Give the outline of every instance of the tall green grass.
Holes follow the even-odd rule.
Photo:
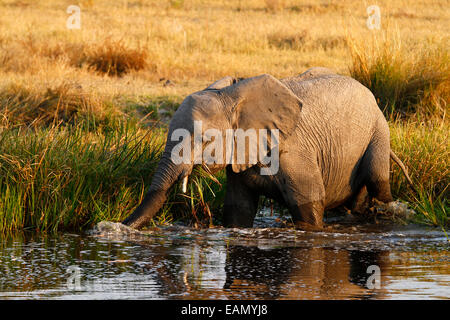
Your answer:
[[[125,126],[106,133],[88,131],[74,127],[65,127],[41,128],[34,130],[24,128],[0,129],[0,227],[2,231],[26,228],[33,228],[45,231],[61,229],[81,229],[99,220],[121,220],[128,211],[134,206],[157,163],[163,141],[162,136],[152,131],[146,132]]]
[[[391,140],[392,148],[405,164],[418,192],[417,194],[409,187],[403,174],[399,168],[394,165],[391,182],[392,191],[394,196],[408,202],[417,213],[413,218],[417,222],[445,227],[450,225],[450,205],[448,201],[450,194],[450,169],[449,128],[447,123],[434,121],[419,121],[411,117],[408,121],[395,120],[390,122]]]
[[[165,130],[154,128],[150,130],[142,129],[134,124],[119,126],[114,130],[90,132],[81,126],[54,127],[34,129],[22,128],[0,128],[0,232],[6,232],[29,228],[41,231],[74,230],[83,230],[102,220],[120,221],[130,214],[144,196],[145,190],[150,184],[151,178],[158,162],[165,142]],[[212,218],[211,210],[208,205],[213,189],[218,187],[205,171],[199,170],[191,177],[190,198],[179,195],[177,188],[174,189],[156,222],[160,223],[184,217],[179,212],[194,212],[197,223],[204,223],[204,211]],[[171,210],[174,204],[179,204],[176,210]]]

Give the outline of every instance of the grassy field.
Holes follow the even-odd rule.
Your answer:
[[[381,14],[381,30],[371,30],[366,26],[368,1],[302,1],[274,0],[226,1],[192,0],[153,1],[147,0],[121,1],[85,0],[78,3],[81,9],[81,29],[67,29],[69,1],[0,0],[0,229],[4,232],[29,228],[45,231],[84,229],[101,220],[121,220],[136,207],[150,181],[164,143],[165,125],[185,96],[224,76],[247,77],[268,73],[280,78],[298,74],[313,66],[329,67],[339,73],[353,76],[371,89],[390,123],[393,149],[407,166],[419,194],[412,192],[397,167],[392,165],[392,187],[395,197],[408,202],[417,213],[412,221],[448,227],[449,187],[448,104],[450,88],[449,21],[448,1],[377,1]],[[219,219],[225,181],[222,173],[216,180],[199,170],[190,185],[190,195],[184,198],[175,190],[155,223],[167,222],[174,218],[186,217],[197,224],[209,224]]]

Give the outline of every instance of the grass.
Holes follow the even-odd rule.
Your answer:
[[[145,132],[126,127],[105,133],[97,132],[91,133],[75,127],[53,127],[34,130],[20,128],[2,129],[0,133],[0,187],[0,203],[2,232],[29,227],[44,231],[63,229],[80,229],[103,219],[121,220],[124,212],[129,212],[136,204],[145,183],[149,183],[148,178],[156,166],[162,143],[162,136],[150,131]]]
[[[404,115],[418,114],[425,117],[446,117],[447,104],[450,99],[450,57],[448,53],[448,46],[434,45],[427,44],[416,48],[412,51],[405,49],[400,37],[396,34],[384,32],[381,36],[377,35],[371,41],[357,43],[353,40],[349,39],[352,62],[350,69],[350,75],[359,81],[371,90],[377,99],[379,105],[388,117],[396,116],[400,113]]]
[[[146,58],[147,60],[147,54],[145,50],[137,49],[130,49],[120,41],[115,41],[107,40],[96,47],[88,49],[76,62],[78,66],[83,66],[85,63],[89,69],[111,76],[122,76],[131,70],[138,71],[144,69],[147,65]]]
[[[224,76],[247,77],[268,73],[280,78],[296,75],[313,66],[322,66],[355,77],[374,93],[390,124],[392,147],[408,168],[419,194],[413,193],[394,164],[391,183],[394,196],[407,202],[417,211],[412,221],[448,227],[448,154],[449,46],[450,32],[446,26],[449,18],[446,0],[435,0],[432,5],[424,2],[380,0],[382,30],[374,32],[366,28],[366,4],[355,0],[344,2],[310,0],[300,3],[294,0],[170,1],[80,1],[82,20],[80,30],[66,30],[68,2],[63,0],[48,2],[0,0],[2,19],[0,23],[0,228],[2,232],[31,228],[43,231],[82,230],[101,220],[121,220],[137,206],[151,180],[165,137],[165,125],[185,96]],[[220,214],[226,182],[223,172],[215,177],[200,169],[190,179],[188,195],[180,196],[176,186],[154,223],[162,223],[183,219],[193,224],[206,226],[220,222]]]
[[[4,119],[16,125],[23,125],[36,127],[54,124],[59,122],[70,123],[77,119],[84,118],[95,117],[99,120],[103,120],[107,118],[109,113],[117,113],[117,109],[108,109],[104,101],[99,100],[97,97],[85,95],[79,87],[67,82],[44,88],[34,88],[26,86],[22,84],[11,84],[0,90],[0,109]]]
[[[29,228],[41,231],[74,230],[83,230],[102,220],[121,221],[138,205],[144,194],[145,187],[149,185],[152,176],[160,157],[165,138],[165,129],[141,129],[135,124],[129,123],[111,130],[90,132],[85,129],[76,126],[41,128],[34,130],[26,128],[1,128],[0,136],[0,233]],[[209,212],[208,219],[212,225],[212,216],[208,204],[214,189],[220,188],[219,181],[198,168],[191,178],[189,198],[178,195],[177,187],[172,193],[160,216],[158,223],[169,222],[173,215],[181,219],[186,217],[187,208],[191,209],[197,224],[204,224],[203,212]],[[176,208],[168,213],[174,204]]]
[[[391,181],[391,185],[394,197],[408,202],[417,213],[413,219],[417,222],[433,225],[446,226],[450,225],[450,206],[448,200],[450,195],[449,184],[450,168],[449,164],[450,152],[448,145],[449,137],[449,128],[448,123],[433,121],[421,121],[411,118],[406,121],[397,120],[390,123],[391,139],[392,148],[403,161],[407,167],[417,190],[418,195],[409,187],[400,169],[394,165]]]

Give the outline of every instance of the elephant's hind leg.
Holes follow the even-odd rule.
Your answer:
[[[391,192],[389,180],[390,156],[389,133],[382,134],[384,132],[377,131],[374,136],[367,149],[364,156],[362,167],[365,172],[365,183],[369,196],[385,203],[390,202],[393,200]]]
[[[352,214],[359,215],[365,214],[370,207],[371,205],[371,199],[368,193],[367,188],[364,184],[360,189],[357,194],[353,197],[350,207]]]

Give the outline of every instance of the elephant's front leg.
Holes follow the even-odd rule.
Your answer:
[[[284,197],[285,202],[288,207],[293,219],[296,228],[307,230],[317,230],[323,228],[323,220],[325,204],[325,190],[321,173],[317,165],[311,161],[302,161],[294,166],[284,165],[282,173],[280,177],[281,190]]]
[[[226,227],[253,227],[253,222],[257,212],[259,198],[259,194],[247,186],[240,175],[232,172],[231,168],[227,168],[227,183],[223,215],[223,225]]]

